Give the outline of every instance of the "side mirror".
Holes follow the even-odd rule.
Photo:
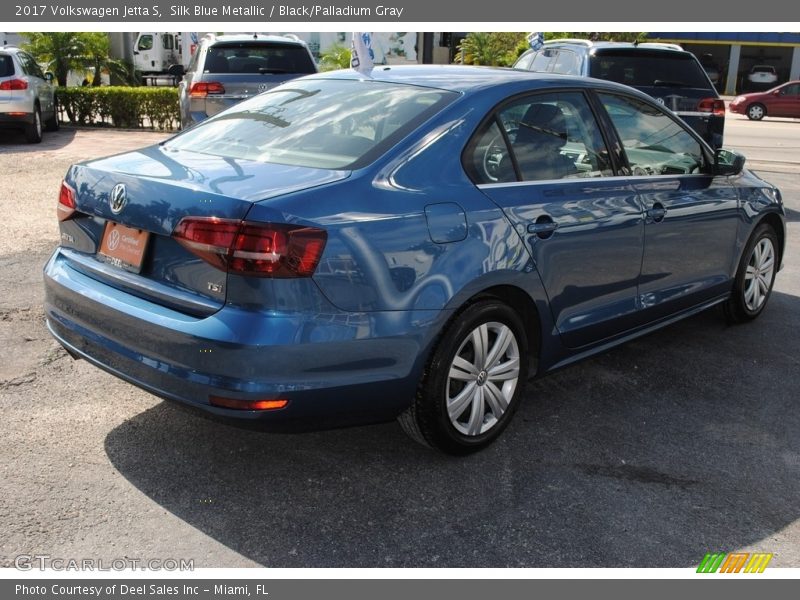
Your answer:
[[[44,79],[50,83],[53,83],[54,79],[54,77],[53,73],[48,71],[44,73]]]
[[[773,91],[773,95],[778,96],[782,95],[783,94],[783,90],[779,90],[781,89]]]
[[[745,164],[745,157],[741,154],[729,150],[721,149],[715,150],[714,174],[726,176],[737,175],[741,173]]]

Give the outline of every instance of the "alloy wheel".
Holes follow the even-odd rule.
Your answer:
[[[757,242],[749,259],[745,275],[744,298],[746,308],[754,312],[760,309],[766,300],[773,281],[775,269],[775,251],[772,241],[765,237]]]
[[[519,381],[520,367],[519,344],[511,328],[501,322],[488,322],[478,326],[464,339],[450,364],[446,388],[446,407],[450,422],[457,431],[466,436],[480,436],[494,427],[508,409]]]

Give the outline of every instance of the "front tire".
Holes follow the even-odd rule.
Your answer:
[[[42,123],[40,107],[37,105],[34,107],[33,122],[25,127],[25,136],[28,143],[40,143],[42,140]]]
[[[450,454],[463,455],[482,449],[495,440],[507,426],[517,408],[527,375],[528,340],[520,316],[507,305],[495,300],[483,300],[471,305],[453,319],[434,350],[421,380],[414,403],[398,419],[408,435],[419,442]]]
[[[751,120],[755,120],[757,121],[763,119],[766,114],[766,109],[763,104],[755,103],[748,106],[746,111],[747,117]]]
[[[759,316],[763,311],[771,294],[779,261],[779,248],[777,236],[773,228],[767,224],[760,224],[752,235],[742,256],[737,273],[731,298],[725,305],[726,316],[730,322],[739,323],[753,320]]]

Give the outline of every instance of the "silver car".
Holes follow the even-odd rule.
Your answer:
[[[179,87],[181,127],[185,128],[216,114],[245,99],[272,88],[287,80],[318,72],[313,56],[305,43],[295,36],[279,36],[255,34],[246,34],[215,36],[211,34],[202,39],[185,73],[174,73],[183,77]]]
[[[41,143],[43,127],[51,132],[58,129],[59,125],[52,74],[45,74],[30,54],[14,46],[1,46],[0,51],[0,127],[7,129],[23,129],[28,143]]]

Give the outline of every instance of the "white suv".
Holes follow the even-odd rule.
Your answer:
[[[5,129],[14,128],[23,130],[29,143],[41,143],[43,127],[50,131],[57,130],[59,126],[54,87],[52,83],[53,77],[50,73],[44,74],[39,66],[31,55],[13,46],[0,46],[0,127]]]

